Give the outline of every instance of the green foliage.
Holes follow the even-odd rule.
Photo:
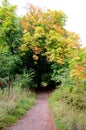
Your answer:
[[[9,92],[4,88],[4,97],[2,91],[0,91],[1,101],[1,122],[1,126],[3,126],[9,122],[12,118],[12,122],[14,122],[18,115],[22,115],[25,111],[29,102],[26,98],[28,97],[26,93],[25,101],[24,99],[18,95],[22,95],[21,88],[23,88],[23,90],[27,90],[27,88],[46,86],[53,80],[56,83],[62,83],[58,91],[55,92],[51,99],[51,104],[55,107],[52,107],[53,111],[55,108],[55,118],[59,125],[60,129],[69,130],[77,129],[79,130],[83,130],[85,126],[84,125],[85,121],[83,116],[85,112],[86,106],[86,49],[81,49],[79,42],[79,37],[76,33],[67,31],[65,28],[66,16],[62,11],[54,11],[48,10],[44,11],[41,9],[30,5],[29,9],[27,13],[24,17],[20,18],[16,15],[15,10],[16,12],[16,6],[11,6],[7,0],[3,0],[2,5],[0,8],[0,83],[1,89],[9,85]],[[11,85],[13,89],[11,93]],[[18,89],[18,94],[17,91],[16,88]],[[19,98],[18,102],[14,102],[18,100]],[[8,121],[6,120],[8,117]],[[14,116],[13,118],[12,113]],[[65,111],[62,110],[65,109]],[[8,97],[9,94],[9,99]]]
[[[2,41],[5,46],[8,45],[10,52],[13,54],[17,53],[19,44],[20,42],[21,34],[21,30],[18,18],[16,15],[15,10],[16,10],[16,6],[13,6],[9,5],[7,1],[0,7],[0,41],[2,44]]]
[[[19,18],[17,16],[15,12],[16,8],[16,6],[11,6],[7,0],[5,0],[2,2],[2,6],[0,8],[0,69],[1,67],[0,72],[0,79],[3,81],[0,81],[0,85],[2,88],[8,86],[8,85],[10,86],[12,81],[15,76],[16,73],[20,73],[21,72],[21,68],[22,62],[19,55],[19,45],[21,41],[21,33],[22,35],[21,28],[19,22]]]
[[[60,79],[62,83],[59,89],[57,90],[53,93],[52,94],[50,98],[50,105],[52,112],[54,116],[56,126],[61,130],[75,130],[73,129],[80,130],[85,130],[86,128],[86,119],[84,115],[85,115],[86,111],[86,77],[85,79],[86,73],[85,75],[86,63],[85,61],[86,57],[86,50],[84,49],[79,48],[78,50],[75,49],[71,58],[69,58],[67,62],[68,62],[67,66],[62,66],[62,68],[55,64],[52,66],[53,72],[54,72],[52,78],[57,81]]]
[[[0,82],[0,86],[3,87],[8,86],[8,84],[7,86],[8,82],[12,80],[15,75],[15,73],[17,73],[21,71],[20,69],[22,64],[22,62],[19,56],[17,55],[11,55],[9,52],[9,50],[7,46],[5,47],[1,46],[0,49],[0,69],[1,67],[0,72],[0,80],[1,78]]]
[[[60,129],[61,130],[75,130],[73,129],[80,130],[85,130],[86,128],[86,120],[85,115],[86,111],[84,108],[84,111],[81,107],[81,110],[75,107],[76,105],[75,103],[74,106],[66,102],[68,101],[67,96],[68,96],[67,93],[70,93],[69,96],[69,98],[71,93],[67,89],[69,88],[66,88],[66,90],[64,90],[60,88],[59,90],[55,90],[51,95],[49,101],[50,106],[52,113],[54,117],[54,120],[56,127]],[[84,96],[80,96],[81,99],[82,97],[85,98],[86,96],[85,94]],[[77,97],[77,93],[73,95],[73,99],[74,98],[76,94]],[[77,103],[80,104],[80,102]],[[85,99],[84,101],[86,101]]]
[[[63,78],[65,78],[65,73],[69,72],[68,71],[66,67],[68,67],[68,65],[64,64],[66,65],[61,65],[55,62],[55,64],[54,62],[51,66],[51,68],[53,72],[52,76],[52,80],[54,80],[56,82],[63,82]],[[63,75],[64,75],[64,76],[63,77]]]
[[[10,93],[8,89],[6,89],[4,90],[4,94],[0,89],[0,128],[6,127],[6,126],[16,122],[19,118],[23,116],[27,110],[31,108],[34,104],[35,98],[35,94],[27,90],[28,91],[22,90],[22,89],[18,87],[13,87],[15,88],[11,88],[10,91]]]
[[[28,73],[25,69],[23,72],[24,73],[19,75],[18,73],[15,77],[15,79],[13,83],[13,86],[15,86],[28,89],[34,87],[35,87],[34,81],[33,81],[35,74],[33,70],[29,70]]]

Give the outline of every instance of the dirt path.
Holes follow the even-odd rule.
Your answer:
[[[45,92],[43,93],[38,94],[38,96],[35,106],[29,111],[28,111],[26,115],[13,126],[9,128],[5,128],[4,130],[56,130],[54,126],[51,114],[49,109],[48,102],[48,93]]]

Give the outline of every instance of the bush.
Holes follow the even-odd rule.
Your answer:
[[[15,78],[15,81],[13,82],[13,86],[17,86],[23,88],[28,88],[26,89],[30,88],[35,87],[34,80],[33,79],[35,74],[34,71],[30,70],[29,69],[29,73],[27,70],[27,73],[24,69],[23,74],[17,74]]]

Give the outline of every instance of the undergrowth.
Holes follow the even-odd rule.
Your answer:
[[[70,94],[69,93],[69,89],[67,86],[66,90],[64,89],[60,89],[62,88],[57,89],[53,92],[52,93],[50,97],[49,102],[52,113],[54,117],[54,121],[56,126],[59,130],[86,130],[86,108],[85,110],[86,106],[86,93],[84,90],[80,97],[79,98],[80,93],[80,91],[78,96],[78,94],[74,92]]]
[[[25,112],[33,106],[35,102],[35,94],[31,92],[28,89],[27,91],[23,89],[16,87],[12,88],[10,90],[6,88],[3,93],[2,89],[1,91],[0,89],[0,128],[3,128],[10,125],[15,122],[21,117],[25,114]]]

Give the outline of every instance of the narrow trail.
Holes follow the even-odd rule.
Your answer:
[[[52,116],[49,109],[48,102],[48,94],[47,92],[43,92],[43,93],[38,94],[38,99],[37,97],[36,103],[32,109],[26,113],[26,115],[13,126],[3,129],[5,130],[56,130],[56,129],[53,123]]]

